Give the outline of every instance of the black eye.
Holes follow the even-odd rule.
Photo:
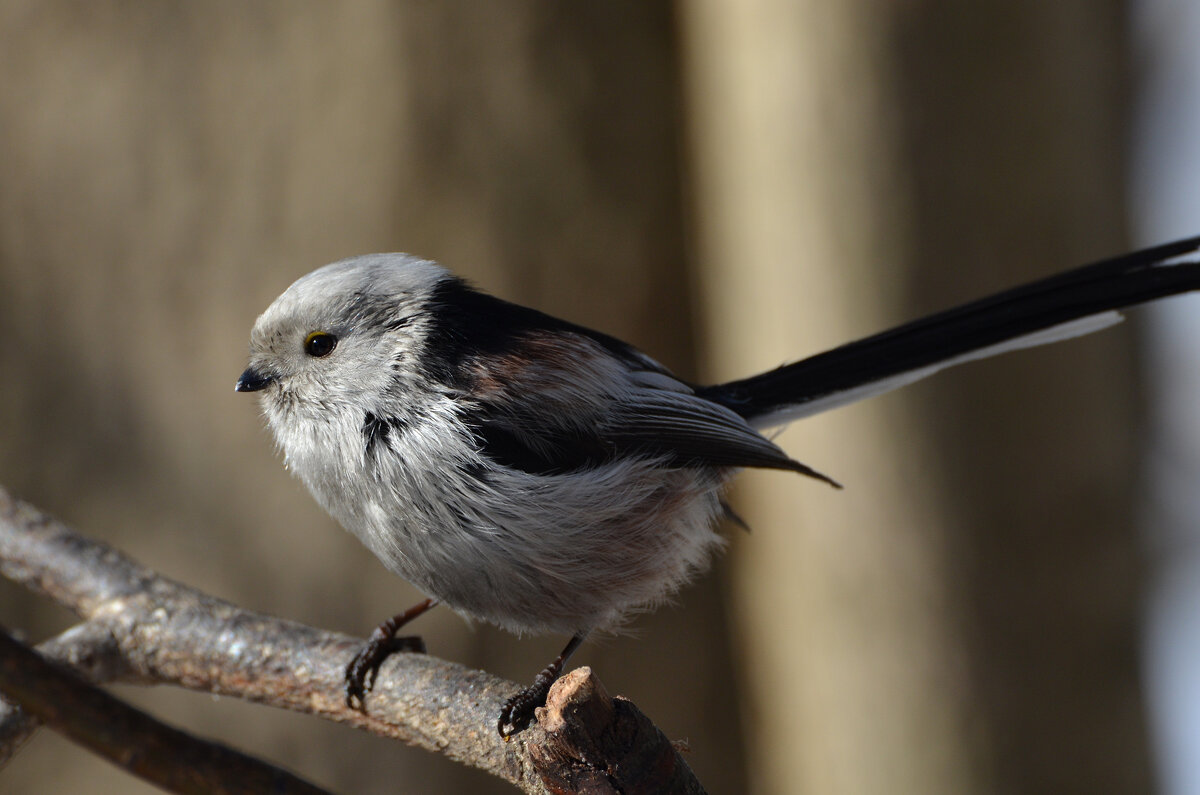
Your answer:
[[[319,331],[315,331],[308,334],[305,339],[303,345],[305,353],[311,356],[319,358],[327,356],[335,349],[337,342],[337,337],[328,333]]]

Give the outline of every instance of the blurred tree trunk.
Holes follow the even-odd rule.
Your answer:
[[[1150,786],[1135,657],[1138,566],[1130,513],[1136,420],[1129,332],[1121,332],[978,365],[889,397],[803,422],[782,440],[789,452],[849,485],[843,494],[778,474],[754,474],[743,481],[738,505],[759,533],[734,540],[735,625],[744,645],[745,722],[755,793],[1147,791]],[[1122,4],[803,2],[777,0],[683,3],[703,303],[716,378],[740,376],[1025,279],[1123,249],[1124,114],[1129,79]]]
[[[947,533],[967,617],[965,636],[975,674],[974,706],[988,729],[990,782],[1001,792],[1072,791],[1141,793],[1152,790],[1137,654],[1142,569],[1133,509],[1142,413],[1138,398],[1141,366],[1133,357],[1137,328],[1129,325],[1110,334],[970,369],[928,393],[921,405],[940,453],[939,472],[954,511]],[[943,3],[899,19],[894,35],[902,74],[906,156],[913,165],[912,301],[941,307],[955,294],[983,292],[1128,248],[1126,198],[1129,109],[1133,82],[1126,3],[1109,0],[1097,3],[986,2],[966,8]]]

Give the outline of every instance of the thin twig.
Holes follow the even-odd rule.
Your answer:
[[[96,684],[132,679],[112,635],[100,625],[84,623],[70,629],[56,637],[38,645],[37,650],[43,657],[71,667],[78,674]],[[36,716],[0,698],[0,770],[42,725]]]
[[[0,690],[50,727],[133,774],[174,793],[227,793],[237,795],[270,792],[285,795],[329,795],[325,791],[289,773],[217,743],[200,740],[163,723],[84,681],[68,669],[54,664],[15,640],[0,626]]]

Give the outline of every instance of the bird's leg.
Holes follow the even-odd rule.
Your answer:
[[[437,604],[437,599],[429,598],[381,623],[372,633],[368,640],[347,666],[345,674],[344,690],[348,707],[365,712],[365,696],[372,689],[380,666],[393,652],[404,651],[424,653],[426,649],[421,636],[406,636],[396,637],[396,631]]]
[[[533,684],[517,693],[506,701],[501,711],[497,726],[498,732],[505,740],[525,729],[533,719],[535,709],[545,704],[551,684],[559,678],[566,663],[586,637],[586,632],[581,632],[574,635],[560,654],[535,677]],[[511,726],[511,730],[506,732],[506,726]]]

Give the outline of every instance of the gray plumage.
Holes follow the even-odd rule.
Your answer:
[[[556,471],[532,472],[490,460],[474,426],[483,403],[535,452],[547,436],[528,426],[536,421],[570,437],[626,437],[639,433],[709,435],[786,466],[788,458],[732,411],[695,396],[692,389],[643,356],[620,359],[590,335],[566,331],[552,336],[535,329],[496,329],[513,337],[494,360],[459,362],[464,371],[479,370],[469,385],[460,378],[432,378],[423,358],[440,354],[429,346],[439,285],[463,286],[438,265],[405,255],[374,255],[332,264],[298,280],[262,314],[251,335],[250,370],[271,381],[261,392],[266,417],[290,469],[334,518],[363,541],[390,569],[460,613],[520,633],[574,633],[617,626],[631,610],[653,605],[705,567],[722,540],[712,529],[730,467],[668,465],[667,457],[651,449]],[[316,329],[337,336],[336,350],[321,359],[304,354],[301,341]]]
[[[341,524],[360,538],[391,570],[464,615],[517,632],[585,634],[591,629],[616,627],[632,611],[654,605],[706,567],[722,540],[713,530],[726,482],[739,467],[775,467],[834,482],[792,459],[756,430],[892,389],[958,363],[1094,331],[1120,319],[1120,308],[1200,287],[1200,263],[1187,258],[1200,244],[1197,237],[1097,263],[992,296],[743,380],[706,387],[690,386],[637,350],[613,338],[477,292],[432,262],[401,254],[369,255],[326,266],[296,281],[259,317],[252,332],[249,365],[237,387],[260,392],[268,421],[291,470]]]

